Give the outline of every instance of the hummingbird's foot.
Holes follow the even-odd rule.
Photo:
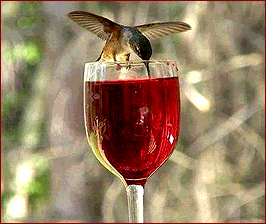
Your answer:
[[[127,70],[130,70],[131,69],[131,65],[129,63],[126,67]]]
[[[116,65],[116,70],[121,70],[122,66],[119,64]]]

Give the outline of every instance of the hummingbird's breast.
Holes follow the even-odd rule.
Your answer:
[[[128,55],[131,51],[130,52],[130,47],[128,41],[128,35],[124,35],[126,34],[122,28],[120,31],[121,32],[114,32],[111,34],[104,47],[102,56],[102,60],[109,61],[115,61],[113,60],[120,61],[125,61],[126,55]]]

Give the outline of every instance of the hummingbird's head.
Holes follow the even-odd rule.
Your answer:
[[[141,34],[141,32],[137,30],[137,32],[133,34],[129,40],[129,42],[130,46],[135,53],[143,60],[149,60],[152,54],[152,50],[150,42],[145,36]]]

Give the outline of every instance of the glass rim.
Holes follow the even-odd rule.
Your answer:
[[[86,61],[85,66],[94,65],[98,63],[103,63],[107,66],[109,66],[111,67],[115,65],[125,66],[132,65],[143,65],[145,63],[154,64],[169,63],[175,63],[176,65],[176,61],[174,60],[134,60],[130,61],[101,61],[87,62]]]

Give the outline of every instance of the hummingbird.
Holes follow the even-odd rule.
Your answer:
[[[190,25],[184,22],[164,22],[152,23],[136,26],[127,26],[116,23],[106,18],[89,12],[81,11],[73,11],[67,14],[68,17],[79,25],[97,36],[106,42],[104,46],[100,55],[96,61],[123,61],[129,63],[130,55],[132,51],[139,57],[143,60],[148,72],[148,76],[150,77],[150,73],[148,63],[147,61],[149,60],[152,54],[152,48],[149,39],[153,39],[160,38],[171,35],[177,33],[186,31],[191,29]]]

